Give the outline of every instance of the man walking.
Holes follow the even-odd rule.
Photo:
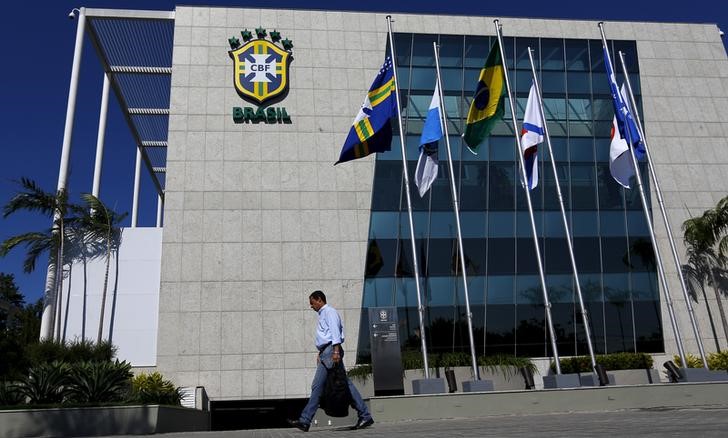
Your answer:
[[[318,313],[318,321],[315,340],[318,351],[318,362],[311,388],[311,395],[298,420],[288,420],[289,424],[305,432],[309,430],[311,422],[319,406],[321,397],[325,386],[328,370],[335,365],[343,366],[344,351],[342,345],[344,341],[344,331],[339,314],[335,309],[327,304],[325,294],[318,289],[309,296],[310,307]],[[374,422],[372,416],[358,391],[351,381],[347,376],[348,387],[351,395],[350,405],[358,412],[358,422],[350,429],[361,429],[371,426]]]

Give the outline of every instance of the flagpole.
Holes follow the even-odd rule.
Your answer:
[[[451,149],[448,134],[447,123],[440,72],[438,47],[436,42],[433,42],[433,49],[435,57],[438,95],[441,116],[440,121],[446,145],[449,168],[451,192],[454,206],[459,254],[461,270],[464,286],[464,291],[469,339],[471,354],[474,379],[480,380],[479,370],[477,364],[477,356],[475,350],[472,323],[472,314],[470,306],[467,277],[460,219],[459,214],[459,204],[455,182]]]
[[[642,203],[644,214],[654,252],[658,275],[663,286],[665,299],[673,331],[676,341],[679,357],[683,366],[687,368],[687,363],[684,351],[679,327],[675,315],[673,303],[670,294],[658,246],[656,240],[640,172],[631,139],[631,131],[629,128],[624,130],[627,138],[628,147],[639,192]],[[612,66],[611,58],[609,52],[603,27],[604,22],[599,22],[598,25],[601,33],[602,41],[607,61]]]
[[[501,58],[501,62],[504,70],[504,75],[508,96],[516,142],[517,149],[516,153],[525,185],[523,184],[527,203],[539,273],[545,308],[547,322],[554,359],[555,363],[556,373],[561,374],[560,360],[557,348],[555,334],[551,312],[551,304],[549,298],[544,275],[541,254],[535,222],[533,210],[525,165],[521,148],[521,141],[517,127],[517,120],[514,101],[511,91],[507,65],[502,39],[501,26],[498,19],[494,20]]]
[[[397,108],[397,116],[403,168],[404,186],[407,201],[409,225],[412,250],[413,264],[414,273],[416,284],[421,345],[423,360],[425,378],[429,379],[430,375],[429,370],[424,323],[424,307],[422,303],[420,284],[419,271],[416,248],[414,228],[411,199],[408,173],[407,166],[407,161],[403,127],[401,113],[401,105],[399,91],[397,73],[395,48],[393,39],[391,14],[386,16],[388,27],[388,37],[392,59],[392,65],[395,84],[395,93]]]
[[[528,46],[528,52],[536,95],[538,102],[538,107],[550,158],[551,166],[553,172],[560,209],[564,227],[575,284],[581,312],[590,357],[592,365],[592,370],[596,373],[597,367],[592,341],[588,314],[584,302],[575,258],[571,233],[566,214],[564,202],[557,170],[545,113],[543,107],[540,86],[538,82],[533,57],[533,50]]]
[[[673,257],[678,274],[683,294],[687,307],[693,331],[695,335],[702,362],[705,369],[709,368],[704,349],[701,334],[697,325],[692,304],[687,289],[679,257],[675,245],[668,217],[665,208],[658,179],[654,168],[646,138],[638,112],[625,61],[623,52],[618,51],[629,94],[629,100],[628,105],[630,105],[642,140],[650,172],[654,185],[661,213],[667,233]],[[682,366],[687,366],[684,361]]]

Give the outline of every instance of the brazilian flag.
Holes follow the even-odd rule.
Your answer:
[[[496,40],[490,51],[480,75],[475,93],[468,114],[464,139],[471,151],[476,154],[480,145],[489,135],[497,121],[502,119],[504,112],[505,78],[498,41]]]

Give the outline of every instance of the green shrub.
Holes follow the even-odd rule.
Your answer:
[[[689,353],[686,355],[687,365],[688,368],[703,368],[703,361],[697,356]],[[683,366],[679,356],[674,354],[673,359],[674,363],[679,367],[682,368]]]
[[[635,353],[621,352],[619,353],[612,353],[604,355],[597,355],[595,358],[597,363],[603,366],[609,371],[613,371],[629,369],[648,369],[653,367],[653,360],[651,356],[645,353]],[[567,374],[585,372],[593,372],[590,356],[576,356],[574,357],[560,359],[561,372]],[[555,372],[555,365],[552,361],[551,368]]]
[[[25,397],[27,397],[30,404],[52,404],[62,402],[65,396],[65,386],[67,382],[68,365],[61,362],[53,362],[51,363],[38,365],[30,369],[27,377],[22,380],[18,386],[18,391]]]
[[[117,348],[107,341],[96,344],[87,340],[78,340],[68,343],[63,343],[51,341],[45,341],[27,346],[27,354],[31,367],[56,361],[63,362],[70,364],[84,362],[109,362],[114,358]]]
[[[710,353],[707,358],[710,370],[728,370],[728,351],[718,352]]]
[[[24,403],[25,399],[24,395],[19,391],[18,385],[10,382],[1,381],[0,384],[0,406],[15,406],[20,405]]]
[[[529,358],[506,355],[491,355],[478,357],[478,365],[483,367],[494,374],[500,371],[503,373],[504,377],[509,377],[518,373],[520,368],[525,368],[533,374],[537,373],[537,367]]]
[[[154,372],[150,374],[143,373],[136,376],[131,380],[132,390],[131,399],[136,402],[143,404],[153,404],[176,405],[180,405],[181,395],[179,389],[170,380],[166,380],[159,372]]]
[[[347,371],[347,375],[352,379],[354,379],[364,382],[372,373],[372,364],[361,364],[351,368]]]
[[[82,362],[73,364],[69,368],[69,374],[66,391],[69,401],[79,403],[102,403],[122,401],[129,392],[130,378],[132,377],[131,366],[127,361],[121,362],[117,361],[113,362]]]

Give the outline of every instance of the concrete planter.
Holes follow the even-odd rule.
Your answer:
[[[503,372],[493,373],[483,367],[479,367],[481,380],[492,380],[495,391],[510,390],[521,390],[525,389],[525,383],[518,369],[514,367],[508,367],[505,376]],[[412,381],[416,379],[424,379],[425,377],[423,370],[405,370],[403,380],[405,396],[413,394]],[[462,382],[474,380],[473,372],[471,367],[453,367],[457,384],[458,393],[463,391]],[[364,379],[354,378],[353,382],[361,394],[363,398],[370,398],[374,396],[373,383],[371,376]],[[430,377],[445,377],[444,369],[440,368],[439,373],[433,368],[430,372]],[[447,385],[445,389],[447,392]]]
[[[650,368],[651,369],[634,369],[624,370],[608,371],[608,374],[614,376],[614,385],[635,385],[644,384],[661,383],[660,376],[658,370]]]
[[[159,433],[195,431],[209,431],[209,412],[179,407],[152,405],[146,406],[128,406],[71,408],[29,409],[0,411],[0,436],[5,437],[70,436],[135,435]]]

